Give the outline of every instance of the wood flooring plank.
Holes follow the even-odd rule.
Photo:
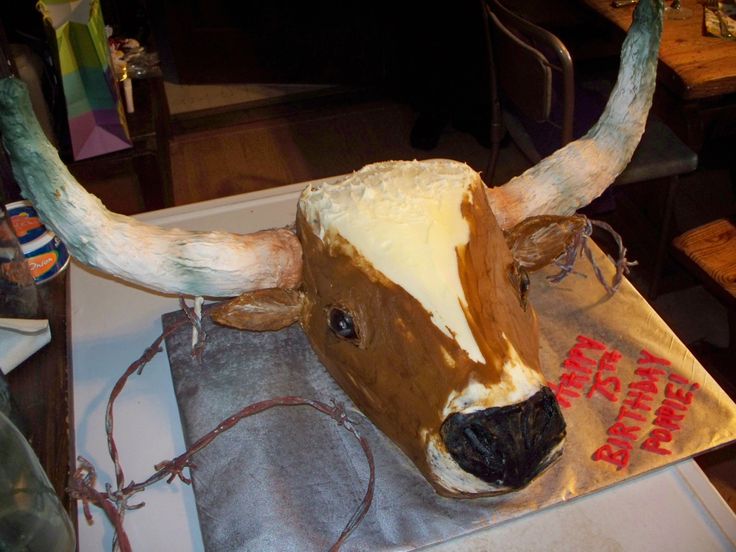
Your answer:
[[[409,138],[415,115],[409,107],[395,102],[370,101],[348,108],[316,110],[289,117],[264,120],[174,137],[171,148],[172,166],[176,205],[265,188],[348,173],[372,162],[402,159],[450,158],[465,162],[477,170],[484,169],[489,151],[477,143],[473,137],[448,127],[440,138],[439,146],[430,152],[411,148]]]

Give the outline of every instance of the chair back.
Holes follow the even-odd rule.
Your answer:
[[[482,0],[485,16],[486,41],[491,68],[491,94],[493,102],[498,104],[498,97],[502,92],[504,102],[512,104],[516,112],[534,122],[551,124],[559,129],[562,146],[573,139],[573,120],[575,96],[573,63],[569,52],[563,43],[553,34],[509,10],[497,0]]]

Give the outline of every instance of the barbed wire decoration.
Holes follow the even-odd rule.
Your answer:
[[[131,503],[131,499],[162,479],[170,484],[177,479],[188,485],[193,482],[184,471],[197,469],[192,457],[222,434],[246,418],[276,407],[307,406],[333,419],[338,426],[343,428],[357,440],[366,458],[369,469],[369,478],[363,498],[328,551],[337,552],[365,517],[371,506],[375,489],[375,462],[369,443],[357,430],[353,421],[348,417],[343,404],[332,400],[330,404],[316,400],[297,396],[283,396],[268,399],[248,405],[220,422],[217,426],[194,442],[185,452],[173,459],[157,463],[154,467],[154,473],[142,482],[131,481],[127,483],[114,436],[114,403],[123,390],[129,378],[134,375],[141,375],[145,366],[161,351],[163,341],[186,324],[200,324],[192,318],[191,313],[185,309],[185,317],[162,332],[137,360],[130,365],[115,383],[108,399],[105,416],[105,429],[109,455],[114,465],[115,477],[115,486],[108,482],[104,484],[104,491],[98,489],[97,473],[93,463],[81,456],[77,457],[78,466],[71,477],[68,491],[73,498],[81,501],[85,519],[92,525],[94,518],[90,506],[99,507],[113,526],[114,534],[111,550],[123,552],[132,552],[131,544],[124,527],[125,514],[131,510],[137,510],[145,506],[145,502]],[[201,359],[201,340],[195,353]]]

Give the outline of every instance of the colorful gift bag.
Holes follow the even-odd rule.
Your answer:
[[[114,77],[105,28],[99,0],[39,0],[37,6],[50,28],[56,43],[57,57],[66,105],[73,158],[79,160],[128,148],[132,145],[118,88]]]

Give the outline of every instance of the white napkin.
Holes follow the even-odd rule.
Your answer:
[[[48,320],[0,318],[0,369],[5,375],[42,347],[50,342],[51,336]]]

